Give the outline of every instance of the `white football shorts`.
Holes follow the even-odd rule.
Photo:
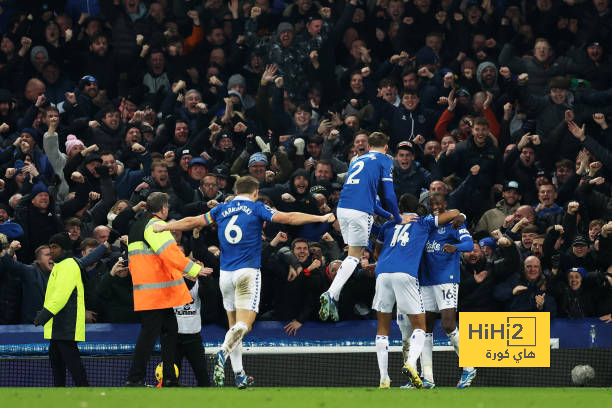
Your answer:
[[[228,311],[234,311],[237,309],[250,310],[258,313],[259,307],[261,288],[261,274],[259,269],[253,268],[243,268],[233,271],[220,271],[220,279],[219,284],[222,295],[224,308]]]
[[[337,216],[344,242],[350,246],[359,247],[365,247],[369,244],[369,239],[373,222],[373,215],[357,210],[342,208],[337,208]]]
[[[450,309],[452,308],[457,309],[458,292],[459,284],[455,283],[446,283],[432,286],[422,286],[421,288],[425,310],[429,312],[438,312],[445,309]]]
[[[410,275],[405,273],[395,272],[397,273],[381,273],[376,279],[376,285],[372,308],[383,313],[392,313],[393,308],[396,303],[398,312],[411,315],[421,314],[425,313],[425,311],[418,280]]]

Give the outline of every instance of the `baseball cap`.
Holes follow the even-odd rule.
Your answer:
[[[94,76],[90,75],[86,75],[81,78],[82,81],[86,81],[92,83],[90,82],[97,83],[97,79]]]
[[[197,165],[201,165],[205,167],[207,167],[207,161],[200,157],[194,157],[196,158],[191,159],[188,166],[191,167],[197,164]]]
[[[328,189],[325,186],[321,185],[318,184],[310,188],[310,193],[313,195],[318,194],[322,194],[326,197],[328,197],[330,193]]]
[[[506,191],[511,189],[515,189],[517,190],[519,189],[519,185],[517,181],[515,181],[511,180],[513,181],[508,181],[505,185],[503,190]]]
[[[226,166],[222,165],[219,165],[214,167],[210,173],[218,177],[225,178],[223,179],[228,179],[230,174],[229,175],[229,170]]]
[[[471,97],[471,95],[469,91],[468,90],[464,88],[461,88],[456,91],[455,92],[455,96],[459,97],[463,96],[464,97]]]
[[[407,150],[413,153],[414,153],[414,147],[412,143],[408,141],[402,141],[397,144],[396,150],[401,150],[399,149]]]
[[[179,161],[183,156],[188,155],[194,156],[193,155],[190,150],[191,149],[180,149],[177,153],[177,154]]]
[[[583,246],[587,246],[588,244],[588,242],[583,235],[577,235],[572,242],[572,246],[583,245]]]
[[[568,274],[570,272],[578,272],[582,277],[583,278],[586,276],[587,272],[587,271],[585,268],[581,267],[573,267],[568,270]]]

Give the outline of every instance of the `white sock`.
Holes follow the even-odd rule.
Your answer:
[[[359,261],[356,257],[348,256],[343,261],[328,291],[332,297],[338,301],[341,290],[346,282],[351,276]]]
[[[242,340],[234,349],[230,354],[231,363],[233,371],[235,375],[244,375],[244,372],[242,358]]]
[[[402,346],[403,364],[405,364],[407,360],[410,341],[411,336],[413,331],[409,318],[405,314],[398,312],[396,317],[396,321],[401,332],[402,338]]]
[[[226,359],[235,348],[240,344],[243,337],[248,331],[248,327],[244,322],[238,321],[234,326],[230,328],[226,334],[222,348],[223,355]]]
[[[447,335],[451,341],[458,357],[459,355],[459,331],[457,327],[453,332],[449,333],[447,333]],[[471,370],[474,368],[472,367],[465,367],[462,369],[467,370]]]
[[[388,347],[389,345],[388,336],[376,335],[376,350],[378,363],[380,374],[380,379],[381,381],[385,380],[389,378],[388,371]]]
[[[453,332],[447,334],[452,344],[457,355],[458,357],[459,355],[459,331],[456,327]]]
[[[424,343],[423,350],[421,356],[422,373],[425,379],[432,382],[434,381],[433,376],[433,363],[432,359],[433,343],[433,333],[426,333]]]
[[[408,355],[408,362],[413,368],[416,367],[417,358],[418,359],[422,352],[425,339],[425,332],[420,329],[415,329],[411,337],[410,342],[410,347]]]

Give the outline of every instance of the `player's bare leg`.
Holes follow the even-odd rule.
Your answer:
[[[390,388],[390,379],[388,373],[388,350],[389,342],[388,338],[392,319],[392,314],[390,313],[377,312],[377,318],[378,322],[376,338],[376,352],[380,375],[380,379],[379,388],[383,389]]]
[[[422,388],[423,384],[415,367],[418,359],[422,352],[425,339],[426,320],[424,312],[421,314],[409,314],[408,316],[411,324],[414,329],[410,341],[410,345],[408,353],[408,359],[402,368],[402,372],[409,377],[413,386],[417,388]]]
[[[324,321],[330,318],[334,321],[338,321],[339,317],[337,307],[337,302],[339,298],[341,290],[352,274],[359,263],[359,258],[363,251],[364,247],[360,246],[349,246],[348,251],[348,255],[343,261],[328,291],[322,294],[320,298],[321,305],[319,313],[320,319]]]

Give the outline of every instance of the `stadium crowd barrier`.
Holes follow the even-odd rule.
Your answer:
[[[286,335],[283,330],[284,322],[257,322],[243,343],[245,368],[259,386],[376,386],[378,382],[378,370],[374,344],[376,321],[348,321],[333,324],[314,322],[306,322],[295,337]],[[551,321],[551,368],[480,368],[473,386],[572,386],[570,371],[577,365],[592,365],[596,374],[591,386],[612,386],[612,326],[595,319],[570,320],[555,319]],[[86,341],[79,344],[91,386],[121,386],[125,380],[130,364],[130,359],[140,326],[132,324],[88,324],[86,328]],[[48,343],[43,338],[42,329],[28,325],[0,326],[0,386],[48,386],[52,385],[51,372],[47,357]],[[458,359],[438,322],[434,331],[434,375],[437,386],[454,386],[460,374]],[[399,374],[402,363],[401,350],[401,336],[398,327],[393,323],[390,339],[389,371],[394,385],[402,384],[406,380]],[[208,324],[201,331],[207,355],[213,356],[223,341],[225,328]],[[185,360],[181,372],[181,382],[187,385],[196,385],[192,372]],[[159,344],[148,368],[148,381],[153,384],[153,371],[159,360]],[[231,378],[231,364],[227,365],[227,376]],[[207,367],[212,371],[212,362]]]

